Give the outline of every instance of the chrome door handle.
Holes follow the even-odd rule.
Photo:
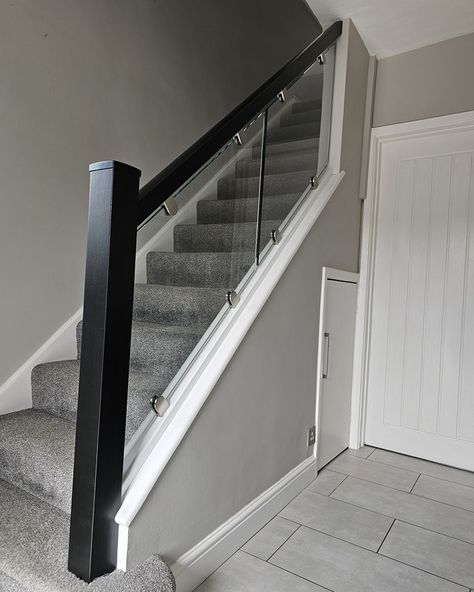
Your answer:
[[[328,378],[329,363],[330,339],[330,333],[326,332],[324,334],[324,348],[323,367],[322,376],[323,380]]]

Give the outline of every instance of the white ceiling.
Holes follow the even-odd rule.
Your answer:
[[[370,52],[380,58],[414,49],[466,34],[474,31],[474,0],[306,0],[324,27],[338,19],[351,17],[363,38]]]

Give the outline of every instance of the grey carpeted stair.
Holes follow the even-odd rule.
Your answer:
[[[256,222],[247,222],[249,223],[207,224],[189,224],[177,225],[174,230],[175,248],[176,252],[198,252],[203,251],[206,247],[210,250],[211,248],[219,252],[227,251],[231,252],[242,251],[248,251],[254,248],[256,233]],[[271,229],[279,227],[278,221],[266,220],[262,222],[262,236],[270,236]]]
[[[303,113],[301,112],[320,110],[322,105],[322,99],[315,99],[313,100],[301,100],[297,102],[293,103],[291,109],[293,113]]]
[[[174,252],[148,252],[146,261],[147,284],[136,284],[134,300],[126,436],[129,441],[151,409],[150,400],[154,395],[162,394],[226,302],[226,291],[235,289],[254,263],[260,165],[260,144],[256,136],[248,146],[244,146],[218,182],[196,205],[196,223],[177,224],[174,228]],[[156,556],[140,567],[126,574],[115,573],[88,586],[67,572],[68,535],[79,380],[82,322],[77,325],[77,359],[46,362],[34,368],[31,376],[33,408],[0,417],[0,592],[77,592],[85,590],[99,591],[173,592],[175,583],[166,565]],[[266,171],[262,212],[262,247],[269,241],[271,230],[279,227],[305,191],[316,167],[321,102],[296,100],[284,104],[281,116],[272,121],[268,133]]]
[[[315,138],[297,139],[289,141],[272,142],[267,144],[266,149],[266,158],[277,156],[299,153],[312,153],[317,161],[317,153],[319,145],[319,137]],[[259,159],[261,154],[261,143],[255,143],[248,151],[253,159]]]
[[[224,200],[202,200],[197,205],[197,218],[198,224],[214,224],[223,223],[254,222],[257,218],[258,199],[254,198],[246,199]],[[283,220],[288,214],[301,196],[301,193],[290,195],[276,196],[270,199],[265,199],[262,205],[262,220]]]
[[[163,326],[153,323],[134,321],[132,325],[132,333],[130,359],[131,368],[147,372],[169,382],[179,369],[193,349],[205,331],[205,327],[199,326]],[[78,358],[80,355],[82,336],[82,321],[77,325],[77,340]]]
[[[71,422],[36,409],[30,409],[0,416],[0,478],[28,492],[66,512],[70,511],[75,424]]]
[[[0,591],[5,592],[27,592],[25,588],[16,581],[12,579],[4,573],[0,571]]]
[[[0,575],[0,592],[174,592],[175,588],[174,579],[169,569],[159,557],[155,556],[125,574],[120,571],[98,579],[89,586],[67,571],[67,559],[69,532],[69,515],[6,482],[0,481],[0,562],[2,571]]]
[[[302,124],[270,129],[267,134],[267,139],[268,143],[285,142],[291,142],[300,139],[309,139],[318,137],[320,129],[320,122],[318,121],[308,123],[302,123]]]
[[[76,420],[79,380],[79,360],[65,360],[38,365],[33,371],[32,382],[32,392],[34,408],[44,411],[70,421]],[[144,372],[139,372],[132,369],[129,378],[126,440],[131,438],[150,411],[150,401],[154,395],[162,393],[169,382],[169,378]]]
[[[270,199],[276,195],[285,195],[303,192],[309,184],[310,177],[315,173],[314,169],[306,171],[287,172],[279,174],[273,174],[265,175],[264,182],[264,199]],[[259,186],[260,180],[258,176],[243,178],[225,177],[218,181],[217,194],[218,199],[227,199],[254,198],[258,197]]]
[[[296,125],[315,124],[320,121],[321,117],[321,109],[315,110],[309,110],[295,113],[291,111],[281,116],[280,122],[280,126],[284,127]]]
[[[154,283],[195,286],[203,286],[221,288],[224,293],[232,287],[237,285],[254,262],[254,251],[248,252],[204,252],[200,253],[172,252],[151,252],[147,254],[147,282]]]
[[[309,150],[305,152],[300,152],[281,154],[266,156],[265,163],[265,176],[281,173],[294,173],[300,171],[309,171],[314,170],[317,166],[317,160],[315,151]],[[261,161],[260,154],[253,158],[242,158],[236,164],[235,176],[238,178],[254,177],[260,175],[260,171]]]

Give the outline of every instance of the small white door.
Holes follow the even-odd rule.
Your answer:
[[[325,269],[323,275],[320,334],[318,405],[319,409],[317,457],[318,470],[323,467],[349,446],[350,427],[355,326],[357,301],[357,275]]]

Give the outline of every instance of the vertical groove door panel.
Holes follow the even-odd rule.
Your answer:
[[[372,298],[369,331],[369,362],[366,443],[464,468],[474,470],[474,133],[455,132],[431,136],[400,139],[383,148],[375,215],[374,256],[371,286]]]

